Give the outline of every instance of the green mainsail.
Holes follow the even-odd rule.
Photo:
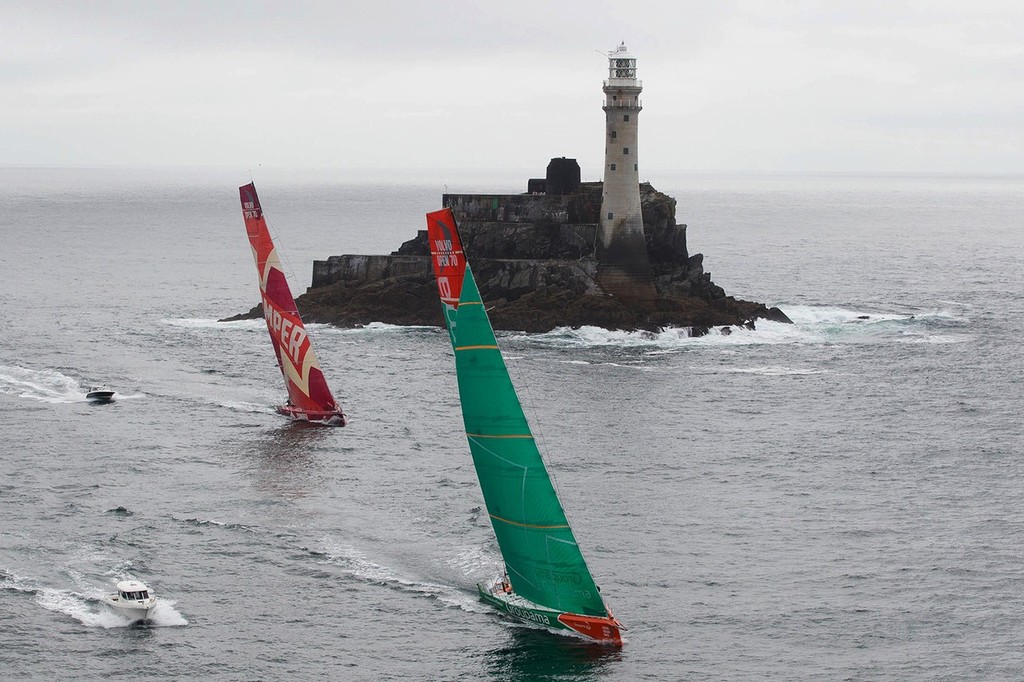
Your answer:
[[[605,617],[608,613],[575,539],[541,457],[504,362],[470,268],[467,263],[457,308],[445,304],[445,318],[455,355],[458,384],[467,436],[486,505],[513,589],[518,594],[539,605],[576,614]]]

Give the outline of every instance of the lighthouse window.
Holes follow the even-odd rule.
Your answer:
[[[616,169],[616,165],[617,164],[614,163],[610,164],[610,169],[611,171],[615,171]]]
[[[617,135],[617,131],[612,130],[610,134],[611,138],[612,139],[616,139]]]
[[[629,153],[629,149],[628,147],[624,147],[623,149],[623,153],[624,155],[628,155]]]
[[[624,114],[623,119],[624,122],[628,122],[630,119],[630,115],[628,114]]]
[[[613,219],[613,213],[611,212],[610,211],[607,215],[607,219],[609,220]]]
[[[638,170],[638,165],[636,164],[634,164],[634,169],[635,171]]]

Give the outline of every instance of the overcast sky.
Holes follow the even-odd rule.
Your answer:
[[[636,57],[644,89],[638,158],[642,175],[661,170],[1024,172],[1024,2],[975,0],[874,2],[570,0],[469,0],[199,1],[3,1],[0,10],[0,164],[103,164],[422,170],[427,169],[536,169],[538,175],[552,156],[577,157],[588,180],[600,178],[604,139],[601,87],[609,52],[622,40]]]

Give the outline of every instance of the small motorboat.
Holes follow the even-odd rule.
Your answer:
[[[157,599],[146,585],[136,580],[125,580],[117,583],[117,592],[103,596],[103,601],[116,612],[134,621],[143,621],[149,619],[157,603]]]
[[[94,386],[87,392],[86,397],[87,401],[94,403],[108,403],[113,401],[114,399],[115,392],[105,387]]]

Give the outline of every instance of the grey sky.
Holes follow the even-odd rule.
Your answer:
[[[602,55],[623,40],[636,56],[644,86],[639,155],[641,173],[668,170],[1024,172],[1024,4],[1011,1],[833,2],[542,1],[538,0],[422,2],[387,0],[334,1],[8,2],[0,5],[0,164],[109,164],[254,166],[361,169],[542,169],[551,156],[575,156],[589,179],[600,177],[604,128],[601,86],[607,67]]]

